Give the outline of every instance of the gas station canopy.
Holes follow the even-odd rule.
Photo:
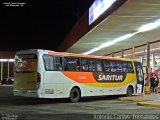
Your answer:
[[[127,1],[116,10],[97,25],[93,27],[90,31],[83,36],[67,49],[66,52],[79,53],[87,54],[100,55],[104,55],[119,51],[123,49],[132,48],[133,46],[137,46],[148,43],[148,42],[152,42],[160,40],[160,11],[159,13],[160,5],[160,0],[131,0]],[[159,43],[159,41],[157,44],[153,44],[150,49],[156,49],[156,51],[160,51]],[[146,48],[142,47],[140,48],[139,48],[137,52],[142,51]]]

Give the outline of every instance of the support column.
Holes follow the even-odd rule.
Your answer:
[[[114,57],[114,51],[112,54],[112,57]]]
[[[124,58],[124,50],[122,48],[121,54],[121,58]]]
[[[3,78],[3,61],[1,61],[1,82]]]
[[[148,69],[147,76],[148,77],[146,82],[146,86],[149,86],[150,84],[150,77],[149,73],[150,67],[150,43],[148,41],[147,46],[147,65]]]
[[[145,50],[144,48],[144,53],[142,55],[142,65],[145,66],[147,65],[145,63],[144,65],[145,55]]]
[[[152,57],[152,68],[154,72],[155,69],[155,56],[153,52]]]
[[[150,68],[150,43],[148,41],[147,46],[147,64],[149,70]]]
[[[8,61],[8,69],[7,78],[11,77],[10,76],[9,67],[10,67],[9,62],[9,58]]]
[[[143,54],[141,57],[141,63],[143,66]]]
[[[136,58],[135,57],[135,46],[133,46],[132,49],[132,59]]]

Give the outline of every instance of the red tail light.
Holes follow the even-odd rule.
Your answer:
[[[37,72],[37,83],[40,83],[41,81],[41,76],[39,72]]]

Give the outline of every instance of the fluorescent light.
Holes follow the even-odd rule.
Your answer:
[[[9,59],[9,62],[14,62],[16,60],[13,59]]]
[[[136,33],[132,33],[126,34],[122,36],[120,36],[120,37],[108,42],[104,43],[101,45],[95,48],[90,50],[90,51],[84,53],[82,54],[87,55],[97,51],[103,48],[111,46],[116,43],[127,39],[133,36],[139,32],[134,32]]]
[[[153,49],[149,50],[152,51],[159,50],[160,48],[155,48]]]
[[[0,59],[0,62],[9,62],[7,61],[11,62],[14,62],[14,59]]]
[[[118,42],[125,40],[135,35],[136,34],[138,33],[136,32],[134,33],[132,33],[126,34],[120,37],[113,40],[115,43]]]
[[[121,56],[117,56],[114,58],[121,58]]]
[[[145,50],[141,51],[135,52],[135,54],[145,53],[147,50]],[[155,51],[160,49],[160,48],[152,48],[154,49],[150,49],[150,51]],[[133,54],[124,54],[126,55],[122,55],[126,57],[127,56],[131,56]],[[121,56],[115,56],[119,58]]]
[[[0,59],[1,62],[5,62],[9,60],[7,59]]]
[[[90,50],[90,51],[83,53],[83,55],[87,55],[97,51],[105,47],[108,47],[114,44],[116,42],[112,41],[111,42],[107,42],[101,45],[100,46]]]
[[[125,56],[130,56],[132,54],[126,54],[123,56],[127,57]]]
[[[141,32],[143,32],[151,30],[156,28],[160,26],[160,19],[159,19],[154,22],[143,25],[139,28],[137,32],[126,34],[109,42],[104,43],[101,45],[95,48],[91,49],[91,50],[84,53],[81,53],[85,55],[90,54],[99,50],[103,48],[111,46],[116,43],[127,39]]]
[[[144,32],[152,30],[160,26],[160,20],[156,20],[155,22],[146,24],[141,26],[138,30],[140,32]]]

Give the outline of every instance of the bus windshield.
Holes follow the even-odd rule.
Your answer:
[[[14,69],[16,73],[31,72],[37,71],[36,70],[37,62],[37,58],[36,54],[17,54],[15,57],[15,64]]]

